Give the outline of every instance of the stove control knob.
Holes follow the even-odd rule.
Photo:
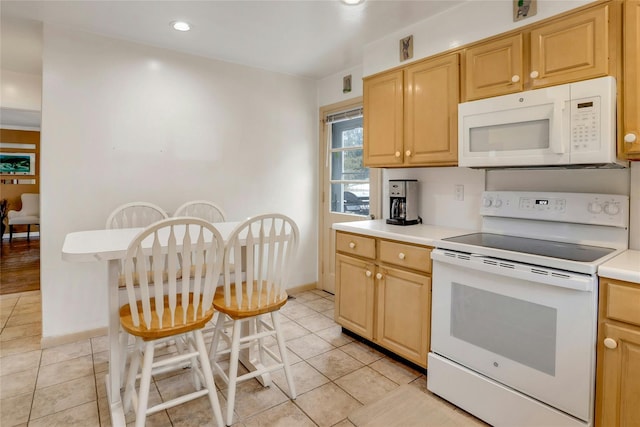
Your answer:
[[[492,206],[492,199],[488,197],[487,197],[483,199],[483,206],[488,208]]]
[[[602,206],[600,203],[596,202],[590,202],[588,206],[588,210],[589,212],[594,214],[598,214],[602,212]]]
[[[496,199],[494,203],[494,205],[497,209],[498,208],[502,206],[502,200],[500,199]]]
[[[610,349],[616,349],[618,345],[616,341],[614,339],[610,338],[605,338],[604,341],[605,348],[606,347]]]
[[[604,212],[609,215],[617,215],[620,211],[619,205],[611,203],[606,203],[604,207]]]

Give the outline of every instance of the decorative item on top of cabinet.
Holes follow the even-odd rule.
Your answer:
[[[468,101],[521,91],[610,75],[616,76],[619,44],[620,3],[615,1],[601,4],[525,27],[518,31],[500,35],[472,45],[465,49],[464,92],[464,100]]]
[[[459,55],[455,53],[413,63],[403,68],[380,74],[364,79],[364,164],[368,167],[411,167],[457,165],[457,105],[459,101]]]
[[[622,83],[623,89],[622,93],[623,101],[622,136],[618,139],[622,145],[618,151],[620,155],[632,160],[640,160],[640,0],[627,0],[624,5],[623,14],[624,18],[623,29],[623,56],[624,60],[623,69],[624,78]]]
[[[598,343],[597,348],[596,407],[596,426],[604,427],[615,426],[640,426],[640,284],[605,278],[600,278]]]
[[[426,367],[430,334],[431,248],[344,232],[336,232],[336,281],[335,320],[343,327],[377,344],[422,367]]]

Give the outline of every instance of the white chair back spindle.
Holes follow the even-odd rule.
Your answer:
[[[197,217],[212,223],[225,222],[225,213],[219,206],[212,202],[205,200],[196,200],[194,201],[186,202],[177,209],[173,216],[175,217],[184,216]]]
[[[106,222],[106,229],[112,229],[131,228],[146,227],[160,220],[169,218],[167,213],[160,207],[148,202],[132,202],[120,206],[113,211],[109,216]]]
[[[286,297],[286,282],[288,273],[292,264],[291,259],[297,248],[299,231],[296,224],[289,218],[280,214],[266,214],[251,218],[237,226],[230,236],[225,253],[224,275],[225,291],[225,305],[230,306],[234,305],[241,309],[254,310],[259,310],[263,307],[281,300]]]

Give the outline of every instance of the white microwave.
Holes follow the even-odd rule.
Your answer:
[[[459,166],[477,168],[528,167],[570,166],[625,167],[627,163],[616,160],[616,82],[612,76],[582,81],[458,104],[458,110]]]

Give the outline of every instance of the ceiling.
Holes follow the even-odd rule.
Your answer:
[[[361,5],[347,6],[336,0],[303,0],[287,1],[261,0],[157,1],[153,0],[135,1],[55,1],[1,0],[0,5],[2,40],[1,64],[3,69],[32,74],[41,74],[41,51],[40,22],[84,31],[278,72],[315,79],[321,79],[362,63],[363,46],[464,2],[460,0],[423,0],[419,1],[389,0],[366,0]],[[192,24],[192,30],[185,33],[177,32],[170,27],[170,21],[184,20]]]

